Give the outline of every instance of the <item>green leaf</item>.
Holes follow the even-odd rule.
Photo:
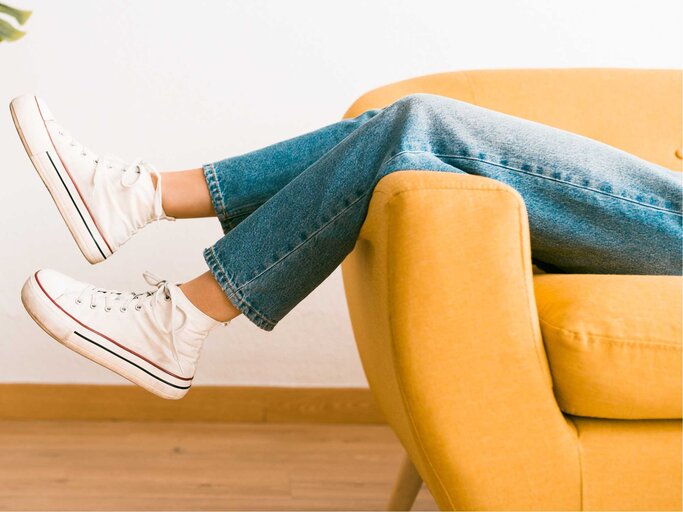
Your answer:
[[[6,21],[0,19],[0,40],[15,41],[19,39],[25,35],[25,32],[16,29]]]
[[[30,17],[32,13],[32,11],[21,10],[13,8],[5,4],[0,3],[0,13],[7,14],[15,18],[16,21],[21,25],[25,24]]]

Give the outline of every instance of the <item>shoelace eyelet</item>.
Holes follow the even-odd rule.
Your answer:
[[[112,308],[110,307],[106,307],[104,308],[105,312],[110,312]]]
[[[135,310],[137,311],[141,311],[142,310],[142,306],[138,304],[138,305],[135,306]]]
[[[127,310],[127,308],[123,307],[121,307],[120,310],[122,312],[126,312]]]
[[[98,306],[95,304],[90,304],[90,308],[93,309],[94,309]]]
[[[75,303],[80,305],[82,302],[80,299],[75,299]]]

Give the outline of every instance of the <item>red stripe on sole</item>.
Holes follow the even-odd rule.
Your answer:
[[[187,381],[193,380],[194,376],[190,377],[181,377],[167,370],[134,351],[117,342],[111,338],[92,328],[83,323],[65,310],[47,293],[38,276],[39,271],[34,274],[35,280],[42,291],[49,300],[66,315],[83,327],[107,340],[124,350],[132,354],[158,369],[171,376],[180,380]]]

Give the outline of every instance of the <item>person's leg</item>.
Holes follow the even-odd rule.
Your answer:
[[[681,274],[681,175],[595,141],[566,132],[441,97],[418,95],[404,99],[379,112],[306,165],[283,166],[273,157],[275,168],[288,169],[288,179],[271,188],[273,174],[244,167],[245,175],[228,172],[207,173],[204,169],[212,205],[225,205],[225,197],[252,213],[242,220],[233,209],[222,208],[224,227],[236,226],[204,254],[210,271],[180,286],[146,276],[157,291],[142,293],[109,291],[52,271],[39,271],[30,277],[21,292],[25,308],[42,328],[66,346],[165,398],[180,398],[190,388],[203,340],[211,329],[241,313],[268,331],[340,263],[353,247],[377,181],[389,173],[411,169],[477,174],[506,182],[518,190],[526,202],[530,222],[532,253],[539,260],[567,272]],[[113,194],[117,182],[125,189],[139,187],[140,203],[157,209],[160,189],[152,196],[152,174],[142,163],[119,169],[108,159],[96,158],[81,148],[79,169],[89,170],[93,163],[113,182],[102,190]],[[122,191],[114,209],[103,209],[101,220],[121,209],[125,195]],[[230,166],[258,160],[258,154],[230,160]],[[75,144],[67,138],[56,146],[66,154]],[[49,124],[54,136],[61,136],[58,125]],[[40,125],[27,117],[29,127]]]
[[[162,204],[165,214],[173,218],[180,219],[210,217],[216,216],[202,168],[191,170],[161,173],[161,181],[163,185]],[[154,180],[155,188],[158,184],[157,180]]]
[[[211,273],[212,272],[208,271],[195,278],[178,286],[191,303],[201,311],[213,319],[220,322],[227,322],[239,316],[240,312],[228,299],[226,295]]]
[[[244,201],[253,202],[254,193],[264,199],[275,193],[291,179],[377,113],[370,111],[356,118],[336,123],[313,132],[248,154],[189,171],[161,174],[148,163],[140,159],[128,162],[107,153],[95,152],[77,140],[55,118],[42,100],[34,95],[24,95],[11,100],[10,109],[17,132],[32,163],[48,190],[81,251],[90,263],[98,263],[108,258],[132,236],[150,222],[165,219],[218,216],[225,229],[232,221],[223,221],[229,214],[228,208],[237,207],[239,215],[244,216],[249,210]],[[215,174],[222,174],[224,183],[230,180],[230,174],[237,174],[232,190],[243,192],[243,196],[228,197],[218,205],[213,204],[209,189]]]
[[[146,274],[145,279],[157,290],[138,293],[104,289],[54,271],[42,270],[30,275],[22,290],[22,301],[31,317],[50,335],[69,348],[164,398],[180,398],[190,389],[203,341],[210,330],[240,313],[231,303],[210,272],[178,286]],[[92,201],[81,205],[89,212],[96,204],[103,214],[94,219],[109,226],[119,227],[121,243],[146,223],[171,214],[180,217],[212,215],[214,197],[209,197],[211,186],[204,177],[204,168],[162,176],[145,164],[122,165],[118,160],[93,154],[68,137],[59,125],[41,126],[35,97],[21,99],[24,108],[23,125],[39,135],[62,137],[54,148],[48,147],[47,151],[56,151],[54,159],[73,157],[49,176],[81,187]],[[265,171],[256,165],[254,172],[235,181],[244,185],[243,195],[225,196],[231,205],[259,189],[261,195],[276,194],[277,190],[374,114],[367,113],[354,120],[340,123],[244,157],[232,159],[224,165],[224,183],[229,181],[229,170],[244,165],[245,161],[278,164],[260,179],[256,175]],[[84,252],[92,262],[102,261],[117,248],[115,244],[110,252],[92,256],[89,251]],[[64,197],[73,198],[77,192],[65,187]],[[49,141],[40,138],[36,141],[45,147]],[[130,222],[138,216],[141,220],[136,225]],[[166,213],[162,205],[162,195],[166,200]],[[82,210],[75,211],[84,221]],[[34,152],[33,146],[28,146],[29,154]],[[214,174],[215,166],[207,166]]]
[[[229,158],[191,170],[161,173],[163,188],[163,209],[168,216],[176,218],[218,217],[226,232],[252,212],[303,171],[354,131],[376,115],[381,110],[370,110],[355,118],[343,120],[305,134],[241,155]],[[217,180],[230,191],[230,196],[223,196],[217,188]],[[208,189],[213,188],[213,195]]]
[[[355,118],[341,121],[303,135],[254,151],[191,170],[161,173],[163,184],[162,204],[166,214],[175,218],[193,218],[218,216],[226,232],[246,217],[307,168],[328,152],[354,131],[375,116],[381,110],[370,110]],[[209,271],[179,286],[195,306],[214,319],[225,322],[239,315],[240,311],[233,306]],[[219,177],[221,186],[230,189],[230,194],[223,195],[218,188]],[[210,186],[214,188],[213,196],[209,191]]]
[[[415,95],[396,102],[357,129],[300,173],[233,228],[231,221],[241,211],[224,209],[223,219],[232,229],[204,254],[210,271],[232,305],[260,327],[269,330],[336,268],[352,249],[364,219],[374,186],[385,174],[406,169],[418,169],[475,174],[497,179],[513,186],[525,199],[529,216],[534,258],[567,272],[602,273],[680,274],[681,210],[680,175],[593,140],[567,132],[442,97]],[[237,173],[215,174],[209,187],[214,203],[220,204],[227,197],[252,197],[242,204],[245,210],[263,200],[266,194],[245,195],[239,186],[245,178]],[[249,185],[268,181],[266,174]]]

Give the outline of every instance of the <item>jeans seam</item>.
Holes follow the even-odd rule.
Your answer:
[[[381,167],[381,168],[385,168],[387,166],[393,161],[400,156],[410,153],[419,153],[434,154],[429,151],[425,150],[401,150],[386,160],[382,162]]]
[[[541,178],[585,190],[589,191],[627,202],[661,212],[682,216],[683,214],[677,211],[655,206],[637,201],[630,198],[614,194],[590,187],[580,185],[556,178],[535,173],[489,161],[471,157],[439,155],[434,156],[442,156],[445,158],[477,161],[497,167],[504,168],[528,175]]]
[[[212,246],[208,249],[210,261],[215,264],[216,269],[219,273],[219,283],[229,297],[232,295],[238,302],[246,305],[258,318],[260,322],[272,328],[276,325],[276,322],[270,319],[257,308],[252,305],[245,297],[241,289],[242,289],[244,285],[238,287],[233,279],[230,278],[228,273],[224,267],[221,264]],[[228,287],[228,291],[224,289]],[[245,313],[245,316],[250,316]]]
[[[627,202],[653,210],[671,214],[678,216],[683,216],[683,213],[678,211],[654,206],[650,204],[643,203],[623,196],[613,194],[597,189],[580,185],[563,180],[531,172],[483,159],[459,155],[454,155],[435,153],[424,150],[403,150],[392,157],[383,164],[386,165],[401,155],[411,153],[426,153],[440,158],[451,159],[456,159],[474,161],[509,170],[535,177],[541,178],[570,186],[600,194]]]
[[[218,177],[216,172],[214,162],[203,166],[205,178],[207,182],[212,202],[218,218],[226,232],[235,227],[229,219],[222,194]]]
[[[272,263],[266,268],[255,275],[234,291],[238,291],[245,287],[277,265],[302,247],[308,242],[317,234],[319,233],[332,223],[333,221],[352,207],[359,201],[368,195],[371,192],[367,192],[361,195],[342,210],[307,236],[305,240],[302,241],[281,257]]]
[[[212,178],[212,183],[215,187],[216,198],[222,215],[226,216],[226,210],[224,201],[220,187],[220,183],[216,172],[214,162],[209,165],[210,174]]]

